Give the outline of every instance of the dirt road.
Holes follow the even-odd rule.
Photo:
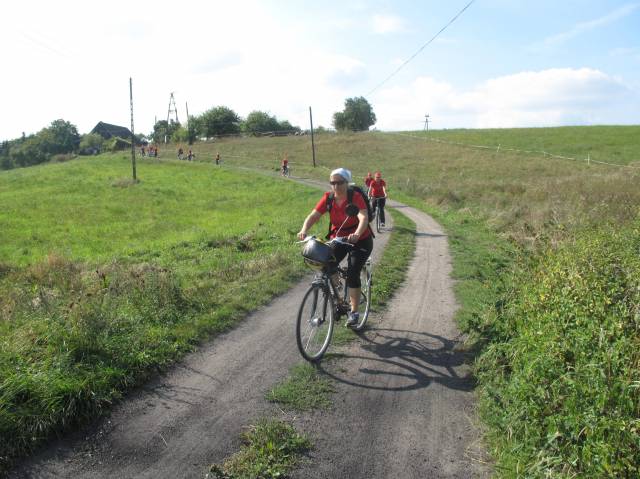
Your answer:
[[[456,350],[459,336],[452,318],[455,310],[446,237],[428,216],[410,208],[400,209],[418,224],[417,250],[406,281],[384,317],[375,319],[361,340],[344,350],[345,358],[325,366],[338,385],[334,408],[328,412],[286,417],[310,435],[316,447],[309,463],[295,473],[295,477],[340,478],[409,478],[482,477],[486,474],[477,458],[478,435],[474,423],[473,385],[463,361],[463,354]],[[78,433],[55,443],[11,472],[10,478],[203,478],[210,463],[219,462],[240,448],[240,431],[261,416],[283,416],[278,407],[264,401],[264,394],[287,375],[289,368],[301,360],[295,344],[294,318],[308,282],[303,282],[255,313],[233,330],[216,338],[168,372],[135,392],[113,409],[112,415]],[[380,253],[387,234],[381,234],[376,242],[376,254]]]

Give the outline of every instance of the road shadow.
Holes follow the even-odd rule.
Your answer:
[[[475,386],[475,381],[469,371],[468,365],[472,355],[461,348],[461,341],[449,339],[429,333],[381,328],[371,328],[360,335],[364,342],[356,351],[332,353],[328,357],[337,359],[329,362],[327,366],[321,363],[317,366],[321,372],[339,382],[360,388],[393,391],[408,391],[425,388],[434,383],[456,390],[471,391]],[[357,373],[348,367],[352,363],[367,364],[357,368]],[[345,370],[340,363],[348,363]]]

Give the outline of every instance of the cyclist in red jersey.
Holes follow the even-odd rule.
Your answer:
[[[367,189],[369,188],[371,183],[373,180],[373,178],[371,172],[368,172],[367,175],[364,180],[365,185]]]
[[[369,197],[374,199],[372,207],[374,214],[377,207],[379,211],[381,226],[385,227],[385,214],[384,209],[387,197],[386,186],[386,182],[382,179],[380,171],[375,173],[375,177],[369,186]]]
[[[351,181],[351,172],[343,168],[339,168],[331,172],[330,179],[331,191],[325,193],[305,220],[301,230],[297,235],[300,240],[305,238],[309,230],[327,211],[327,204],[331,194],[333,199],[330,214],[331,229],[329,238],[344,237],[355,246],[347,266],[347,284],[349,288],[350,304],[351,309],[347,319],[347,326],[357,324],[359,319],[358,307],[360,302],[361,288],[360,273],[373,248],[373,239],[369,228],[367,207],[364,199],[360,193],[353,191],[352,203],[357,206],[359,211],[357,217],[350,217],[345,213],[348,201],[348,185]],[[337,266],[348,253],[351,247],[338,244],[334,250],[335,262],[333,266]]]

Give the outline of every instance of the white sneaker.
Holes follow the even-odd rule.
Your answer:
[[[359,320],[359,313],[357,312],[350,312],[348,315],[345,325],[348,326],[352,326],[357,325],[357,324]]]

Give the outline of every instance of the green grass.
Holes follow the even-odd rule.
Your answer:
[[[198,341],[227,328],[247,313],[285,290],[306,272],[294,241],[301,222],[318,194],[292,182],[268,180],[243,172],[215,171],[207,165],[141,162],[138,171],[142,182],[124,189],[111,186],[120,173],[127,172],[127,161],[117,155],[3,172],[6,182],[1,194],[3,199],[32,200],[19,217],[3,214],[1,224],[10,232],[0,269],[0,470],[6,468],[14,457],[24,454],[51,435],[99,414],[131,387],[192,349]],[[83,235],[65,235],[77,208],[88,212],[77,216]],[[41,242],[37,244],[29,234],[24,218],[30,218],[31,229],[38,229]],[[23,247],[21,236],[29,246]]]
[[[543,153],[544,152],[583,160],[589,157],[594,160],[626,165],[635,163],[640,166],[640,130],[638,126],[584,126],[574,127],[535,128],[475,129],[433,130],[427,133],[419,133],[420,136],[448,141],[456,141],[473,145],[516,149]]]
[[[241,450],[220,465],[212,465],[207,476],[214,479],[253,479],[257,478],[272,479],[286,477],[286,473],[294,467],[302,454],[311,449],[311,442],[305,437],[296,432],[292,426],[284,422],[272,419],[262,419],[242,435],[243,445]]]
[[[301,411],[324,409],[328,408],[331,404],[330,395],[336,390],[330,380],[322,375],[315,367],[308,363],[304,362],[298,364],[291,369],[288,377],[283,381],[273,387],[266,396],[268,401],[277,403],[283,407],[290,410]]]
[[[638,166],[640,126],[429,132],[440,139],[487,146],[501,145],[501,150],[471,148],[382,133],[318,136],[317,144],[319,168],[310,168],[308,140],[280,138],[268,142],[268,155],[259,154],[265,139],[225,140],[215,146],[222,154],[233,153],[230,163],[273,170],[282,151],[288,151],[294,175],[325,179],[332,167],[348,166],[360,177],[367,171],[381,169],[389,185],[389,195],[430,213],[445,227],[452,248],[456,295],[461,305],[457,320],[476,341],[483,414],[499,477],[634,477],[639,467],[637,354],[639,338],[637,300],[628,273],[636,270],[633,247],[640,202],[638,170],[550,158],[542,154],[504,151],[505,147],[545,151],[561,155]],[[589,305],[604,305],[604,311],[583,306],[581,298],[556,278],[568,278],[577,268],[589,270],[591,281],[580,294]],[[623,294],[615,321],[609,300],[619,297]],[[542,291],[551,302],[534,293]]]
[[[545,252],[516,274],[506,306],[494,314],[492,341],[480,357],[478,367],[484,416],[491,427],[489,435],[500,475],[504,477],[559,478],[586,477],[640,477],[640,263],[640,221],[627,227],[585,230],[577,239]]]
[[[420,138],[413,138],[391,133],[359,133],[355,134],[323,134],[316,137],[316,169],[311,166],[310,138],[300,137],[226,139],[213,143],[202,143],[195,146],[201,160],[208,161],[219,150],[225,164],[262,169],[275,173],[284,152],[288,153],[294,176],[306,176],[326,180],[330,171],[339,166],[349,167],[361,182],[367,171],[382,170],[391,198],[398,192],[403,192],[443,211],[467,209],[487,223],[492,231],[523,246],[534,249],[548,241],[561,241],[584,224],[598,224],[604,217],[620,222],[630,221],[637,214],[640,195],[637,185],[640,169],[630,169],[548,158],[538,155],[480,149],[430,142]],[[623,127],[581,127],[546,129],[474,130],[436,132],[439,138],[478,144],[493,144],[497,133],[502,143],[525,149],[547,148],[568,155],[591,148],[592,158],[608,159],[625,165],[640,161],[640,126]]]
[[[291,182],[260,181],[254,176],[211,167],[203,164],[186,164],[176,161],[164,162],[161,168],[151,160],[139,161],[138,174],[141,184],[120,186],[130,173],[130,165],[126,155],[102,155],[70,162],[4,172],[0,186],[0,229],[3,233],[3,240],[0,244],[0,261],[24,266],[54,253],[72,259],[109,260],[112,256],[135,255],[143,251],[164,249],[168,246],[217,236],[221,239],[233,236],[240,236],[260,225],[277,230],[286,225],[288,218],[279,218],[273,211],[293,207],[289,217],[298,220],[298,202],[288,205],[300,188]]]
[[[227,166],[256,168],[275,175],[284,152],[288,152],[293,175],[326,180],[331,169],[346,165],[360,178],[368,171],[382,169],[391,198],[401,199],[434,215],[445,226],[452,248],[460,324],[476,337],[481,355],[478,364],[484,417],[500,477],[633,477],[638,468],[638,352],[637,301],[633,287],[637,272],[638,170],[549,158],[543,155],[503,151],[507,147],[581,157],[586,151],[593,159],[637,166],[640,126],[429,132],[441,139],[490,146],[501,143],[501,150],[470,148],[383,133],[316,136],[318,168],[312,168],[309,137],[229,139],[194,146],[198,160],[210,161],[219,150],[224,166],[195,165],[187,171],[210,171],[212,176],[230,174]],[[70,247],[63,239],[50,251],[44,239],[11,219],[55,200],[38,192],[22,194],[20,190],[50,170],[22,169],[33,177],[17,186],[21,176],[2,172],[0,200],[13,206],[15,197],[30,207],[0,217],[0,231],[18,231],[6,250],[0,244],[0,288],[18,284],[15,292],[0,294],[0,315],[18,310],[25,317],[58,301],[77,311],[73,298],[82,298],[87,310],[64,321],[83,346],[77,350],[90,355],[95,334],[83,339],[83,329],[102,331],[101,305],[115,303],[118,318],[138,317],[135,307],[152,315],[165,310],[170,322],[177,310],[189,312],[186,317],[203,318],[200,308],[208,308],[211,288],[234,299],[247,283],[235,267],[237,259],[214,262],[208,253],[209,245],[222,245],[224,252],[234,250],[260,270],[243,251],[276,243],[258,223],[211,241],[208,231],[157,232],[158,245],[148,248],[142,235],[125,238],[136,230],[134,222],[119,228],[125,240],[116,235],[98,247],[82,248],[96,237],[73,239]],[[47,352],[61,344],[44,322],[2,345],[34,352],[34,361],[53,362]],[[246,302],[216,304],[216,319],[201,331],[215,330],[253,304],[251,290]],[[15,402],[30,407],[41,380],[35,374],[7,389],[16,392]],[[69,389],[65,405],[83,405],[96,394],[86,384],[105,384],[108,391],[115,382],[91,380]],[[301,192],[300,211],[288,210],[294,221],[276,224],[293,235],[318,194]],[[106,179],[116,185],[130,170],[122,157]],[[130,193],[145,188],[151,163],[141,163],[142,184],[134,187],[108,187]],[[45,231],[53,231],[73,215],[73,208],[64,208]],[[57,188],[58,195],[76,194],[80,175],[69,175],[67,188]],[[156,348],[154,343],[137,358],[141,365]],[[60,280],[65,287],[51,288],[52,277],[80,279]],[[293,254],[290,265],[293,276],[300,266]],[[214,264],[220,266],[221,275],[204,272]],[[163,201],[172,193],[158,190],[156,201]],[[131,289],[135,301],[116,292]],[[226,283],[226,266],[236,280]],[[178,322],[170,331],[182,331],[185,327]],[[69,378],[50,375],[63,385]],[[76,161],[46,167],[64,168]],[[253,291],[262,294],[259,279]],[[96,190],[104,196],[102,179]],[[578,277],[588,277],[592,281],[582,284]],[[188,169],[180,163],[175,173]],[[135,280],[148,274],[151,281]],[[38,227],[38,215],[29,224]],[[203,220],[194,214],[193,225]],[[66,268],[75,274],[58,274]],[[130,200],[123,210],[133,210]],[[176,343],[165,342],[167,351]]]

